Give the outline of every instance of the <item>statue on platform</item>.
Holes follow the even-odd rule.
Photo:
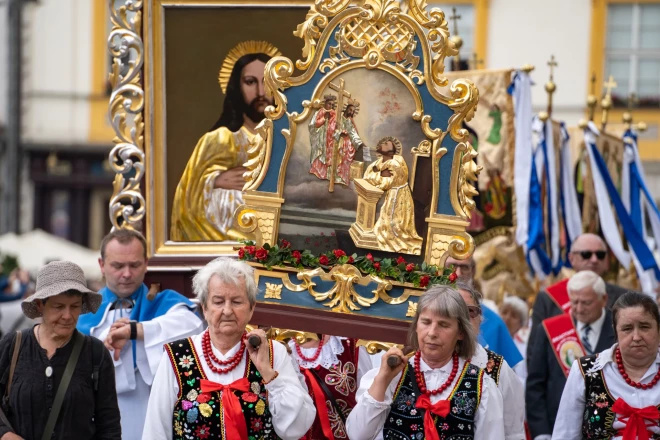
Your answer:
[[[364,180],[385,193],[385,199],[378,218],[373,228],[380,250],[395,252],[420,254],[422,239],[417,233],[415,228],[413,198],[409,185],[408,168],[405,161],[401,155],[402,145],[397,138],[389,136],[378,141],[376,152],[380,155],[378,160],[369,165],[364,175]]]
[[[246,41],[239,44],[230,51],[224,61],[219,74],[219,82],[225,97],[222,115],[212,128],[200,138],[190,158],[176,190],[173,203],[170,239],[174,241],[211,241],[236,240],[246,237],[234,227],[233,214],[236,208],[243,204],[242,189],[245,183],[243,178],[246,168],[242,165],[248,160],[247,151],[255,136],[255,128],[264,117],[265,108],[272,103],[272,98],[265,96],[264,71],[266,63],[273,57],[281,55],[277,48],[265,41]]]
[[[324,95],[324,106],[316,111],[312,117],[309,124],[310,142],[310,162],[311,166],[309,172],[320,179],[325,179],[329,180],[328,174],[328,170],[331,166],[333,150],[335,141],[334,136],[337,124],[337,117],[335,108],[337,101],[337,97],[333,95]]]
[[[343,112],[334,135],[338,143],[338,153],[337,170],[335,178],[335,182],[348,186],[350,182],[350,173],[351,165],[355,159],[358,150],[362,149],[364,156],[367,149],[359,135],[353,119],[359,113],[360,104],[357,100],[349,99],[344,106]]]

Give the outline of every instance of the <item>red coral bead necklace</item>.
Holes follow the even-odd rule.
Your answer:
[[[324,338],[320,338],[319,344],[313,356],[312,357],[308,357],[303,354],[299,344],[297,342],[295,345],[296,351],[298,355],[303,361],[312,363],[316,361],[319,357],[322,351],[323,346],[325,342],[324,343]]]
[[[458,354],[454,351],[452,359],[452,370],[446,382],[442,384],[439,388],[432,390],[427,390],[425,379],[420,367],[421,352],[417,351],[415,354],[414,363],[414,368],[417,385],[422,393],[432,395],[440,394],[449,387],[455,378],[458,372]]]
[[[203,355],[208,366],[213,372],[220,374],[225,374],[235,369],[242,359],[245,349],[245,340],[246,334],[244,333],[241,339],[240,347],[234,356],[226,360],[219,360],[213,353],[209,332],[207,329],[202,338]],[[217,368],[214,363],[220,365]]]
[[[644,389],[644,390],[652,388],[660,381],[660,369],[656,374],[650,383],[644,384],[637,382],[632,381],[629,377],[625,370],[622,359],[621,353],[618,346],[615,352],[615,357],[619,372],[622,376],[628,385],[632,386],[639,389]]]

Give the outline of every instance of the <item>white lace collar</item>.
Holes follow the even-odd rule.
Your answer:
[[[338,357],[345,351],[341,340],[348,339],[342,337],[330,336],[328,340],[324,345],[318,358],[313,362],[309,362],[301,359],[296,350],[296,344],[294,340],[288,341],[292,351],[292,355],[301,368],[309,369],[318,367],[319,365],[324,368],[328,369],[339,362]],[[315,355],[317,348],[308,348],[300,347],[302,354],[309,358]]]

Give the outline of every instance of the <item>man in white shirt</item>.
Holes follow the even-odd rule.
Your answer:
[[[582,356],[600,352],[610,347],[615,341],[611,312],[606,309],[607,301],[606,285],[602,278],[594,272],[587,270],[576,273],[568,282],[567,288],[570,304],[570,315],[564,314],[545,319],[542,324],[542,331],[537,332],[534,342],[530,340],[531,350],[525,397],[527,420],[533,440],[550,440],[567,376],[573,361]]]
[[[141,438],[152,381],[163,352],[162,344],[201,332],[203,322],[194,312],[195,306],[189,299],[172,290],[164,290],[151,299],[147,287],[143,282],[147,270],[146,243],[144,237],[137,231],[121,229],[110,233],[102,241],[99,263],[107,285],[100,292],[103,296],[103,301],[96,314],[82,315],[78,323],[78,330],[101,339],[113,354],[119,407],[121,412],[122,439],[132,440]]]

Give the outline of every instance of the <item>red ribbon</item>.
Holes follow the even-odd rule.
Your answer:
[[[422,394],[417,400],[415,406],[417,408],[425,410],[424,421],[424,432],[426,440],[439,440],[439,436],[433,419],[433,414],[437,415],[444,418],[449,414],[450,408],[450,404],[449,400],[441,400],[431,405],[430,397],[426,394]]]
[[[224,426],[227,434],[227,438],[236,439],[248,439],[246,423],[238,397],[231,391],[237,391],[248,392],[250,389],[250,384],[247,378],[242,378],[227,385],[225,385],[204,379],[200,380],[202,393],[210,393],[218,391],[221,392],[222,404],[224,415]]]
[[[312,389],[314,399],[318,417],[321,425],[322,431],[325,437],[330,440],[335,440],[332,429],[330,424],[328,412],[326,404],[326,396],[313,374],[308,369],[302,368],[301,369]]]
[[[612,410],[619,415],[619,420],[626,425],[622,435],[623,440],[649,440],[649,435],[646,422],[647,420],[651,422],[650,426],[655,426],[660,418],[660,414],[657,408],[652,406],[641,408],[634,408],[630,406],[622,399],[618,398],[613,405]]]

